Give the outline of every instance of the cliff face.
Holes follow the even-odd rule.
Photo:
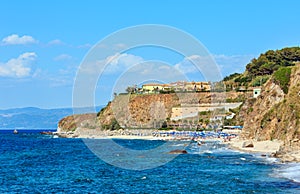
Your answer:
[[[65,117],[59,121],[58,126],[58,132],[63,132],[74,131],[79,127],[88,127],[94,125],[95,127],[95,122],[96,114],[83,114],[79,115],[72,115]]]
[[[247,99],[241,108],[237,120],[244,125],[242,137],[249,139],[264,140],[271,140],[275,139],[282,140],[284,143],[283,150],[295,150],[299,149],[300,143],[299,141],[300,137],[300,87],[300,66],[298,65],[291,68],[291,73],[288,87],[288,91],[285,95],[278,82],[274,81],[274,74],[262,88],[262,94],[256,99]]]
[[[129,114],[124,117],[124,119],[117,119],[121,120],[121,124],[125,126],[135,126],[150,127],[156,124],[154,122],[166,120],[168,118],[170,118],[172,109],[173,106],[179,104],[179,100],[177,96],[173,94],[163,94],[159,95],[145,95],[141,96],[137,95],[130,98],[127,105]],[[119,111],[117,110],[113,112],[119,113]],[[126,121],[123,124],[122,121]]]
[[[212,103],[223,102],[227,99],[231,100],[244,98],[248,94],[237,92],[229,92],[225,94],[217,93],[204,92],[202,93],[184,93],[162,94],[153,94],[139,95],[135,94],[129,95],[119,95],[96,115],[92,114],[79,115],[69,116],[61,120],[58,125],[61,131],[73,131],[77,128],[98,129],[109,129],[108,126],[117,121],[121,127],[144,127],[148,128],[161,126],[162,122],[168,120],[171,116],[172,112],[172,108],[184,104]]]

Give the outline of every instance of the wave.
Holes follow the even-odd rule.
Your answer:
[[[281,161],[277,158],[271,157],[265,157],[264,159],[267,163],[271,164],[275,164]]]
[[[291,180],[295,182],[296,182],[300,183],[300,164],[298,163],[291,163],[287,164],[283,164],[280,168],[275,171],[276,175],[277,176]]]
[[[177,144],[171,145],[174,147],[185,147],[189,145],[185,143],[186,144]]]
[[[229,149],[223,144],[222,144],[215,142],[206,142],[205,144],[199,145],[197,143],[193,143],[189,145],[188,150],[189,153],[192,154],[215,154],[219,153],[228,154],[234,153]]]

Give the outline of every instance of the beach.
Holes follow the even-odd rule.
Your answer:
[[[233,139],[229,142],[228,143],[230,148],[235,149],[242,151],[249,152],[258,152],[264,154],[270,154],[275,153],[280,150],[280,146],[284,143],[280,141],[262,141],[244,140],[240,140],[238,137]],[[247,146],[248,143],[248,148]]]
[[[59,137],[70,138],[82,138],[103,139],[107,138],[114,139],[131,139],[154,140],[163,140],[167,141],[170,140],[179,141],[183,140],[204,141],[208,140],[209,141],[216,141],[223,142],[227,141],[229,137],[232,138],[231,134],[220,132],[216,132],[208,131],[204,132],[188,131],[164,130],[148,129],[122,129],[114,131],[108,131],[91,129],[81,128],[76,129],[74,132],[63,132],[58,128],[56,133]]]
[[[228,144],[231,149],[233,149],[245,152],[254,153],[260,153],[262,157],[263,156],[268,156],[272,157],[279,158],[281,162],[285,163],[286,162],[300,162],[300,151],[288,151],[282,152],[281,149],[283,145],[282,141],[277,140],[269,141],[271,140],[265,141],[244,140],[242,140],[237,137],[233,139],[229,142],[224,142]]]
[[[223,136],[220,136],[220,133],[210,132],[206,132],[206,136],[204,132],[178,131],[166,131],[143,129],[125,129],[114,131],[103,131],[92,129],[86,129],[80,128],[73,132],[62,132],[58,129],[57,135],[60,137],[69,138],[76,138],[99,139],[109,139],[148,140],[178,141],[196,141],[200,142],[211,141],[218,141],[219,143],[226,144],[231,149],[249,153],[258,153],[265,156],[280,158],[281,162],[300,162],[300,151],[289,152],[285,153],[280,153],[280,149],[284,142],[278,140],[268,141],[260,141],[248,140],[240,139],[239,136],[234,137],[230,136],[230,139],[224,132]],[[195,134],[203,134],[196,137]]]
[[[81,138],[102,139],[108,139],[106,138],[113,139],[131,139],[152,140],[169,140],[173,139],[173,137],[166,134],[161,133],[157,130],[151,130],[147,129],[147,130],[143,129],[139,129],[127,130],[129,129],[122,130],[124,129],[113,131],[105,131],[92,129],[78,128],[76,131],[72,132],[62,132],[58,127],[57,133],[56,133],[59,137],[70,138]]]

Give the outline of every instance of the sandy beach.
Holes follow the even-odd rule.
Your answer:
[[[169,140],[173,140],[175,138],[169,137],[156,137],[148,135],[146,136],[130,135],[115,135],[111,136],[81,136],[77,138],[86,138],[103,139],[126,139],[131,140],[135,139],[140,140],[163,140],[165,141]]]
[[[296,150],[298,151],[281,152],[281,149],[280,149],[283,144],[283,142],[278,140],[270,141],[263,141],[245,140],[241,140],[238,138],[234,138],[236,139],[233,139],[229,142],[224,142],[228,144],[231,149],[233,149],[246,152],[250,152],[259,153],[262,155],[274,157],[279,158],[281,162],[300,162],[300,151]],[[248,144],[253,144],[248,147],[244,146]]]
[[[77,129],[74,133],[72,132],[66,132],[68,133],[62,132],[58,132],[57,135],[61,137],[70,138],[82,138],[103,139],[108,139],[106,138],[113,139],[130,139],[151,140],[175,140],[175,136],[164,135],[160,134],[157,130],[129,130],[109,131],[90,130],[88,129]]]
[[[240,140],[239,138],[235,138],[228,142],[230,148],[248,152],[258,152],[264,154],[269,154],[276,153],[278,150],[279,152],[280,147],[283,143],[284,142],[278,141],[260,141],[244,140]],[[245,147],[245,144],[248,144],[246,143],[251,144],[252,142],[253,146]]]

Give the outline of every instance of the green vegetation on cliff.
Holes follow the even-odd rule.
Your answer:
[[[299,103],[300,95],[300,63],[295,63],[295,66],[281,67],[273,73],[268,81],[262,87],[262,92],[259,97],[247,99],[238,112],[234,120],[235,122],[244,126],[242,137],[249,139],[262,140],[280,140],[284,143],[281,148],[281,152],[290,152],[300,149],[300,107]]]
[[[273,78],[276,84],[278,84],[284,92],[286,94],[288,93],[288,89],[289,85],[291,72],[291,68],[287,67],[281,67],[281,68],[277,70],[274,74]]]
[[[281,67],[294,66],[295,62],[300,61],[300,48],[298,47],[291,47],[289,48],[284,48],[280,50],[270,50],[265,53],[260,55],[257,59],[253,59],[246,67],[246,71],[249,72],[249,76],[252,77],[260,75],[270,75]]]
[[[265,53],[261,54],[258,58],[253,59],[246,67],[246,71],[241,74],[235,73],[228,76],[223,79],[223,81],[226,84],[227,90],[234,89],[232,88],[238,89],[242,86],[247,88],[248,87],[252,87],[261,86],[266,83],[270,76],[276,72],[275,80],[279,81],[282,87],[287,84],[288,79],[283,78],[285,77],[288,78],[288,69],[284,69],[280,70],[282,68],[290,67],[295,65],[295,63],[300,61],[300,47],[291,47],[289,48],[284,48],[280,50],[270,50]],[[284,91],[287,92],[285,87]]]
[[[105,130],[109,130],[114,131],[112,130],[117,130],[121,129],[121,128],[117,120],[115,119],[117,118],[113,118],[110,123],[102,126],[103,129]]]

